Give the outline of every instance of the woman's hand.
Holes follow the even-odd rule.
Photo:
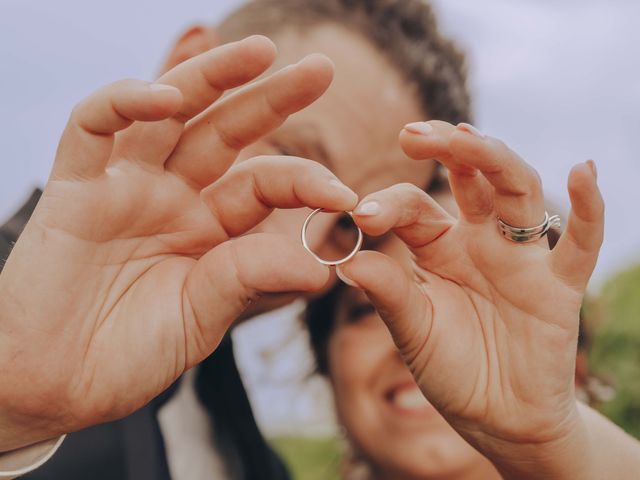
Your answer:
[[[537,173],[504,144],[466,125],[456,126],[434,120],[402,131],[400,139],[404,150],[415,159],[437,159],[448,167],[450,184],[459,209],[459,219],[452,218],[421,190],[409,185],[398,185],[365,197],[355,211],[356,222],[366,233],[376,235],[392,230],[411,248],[415,258],[412,278],[393,260],[377,252],[362,252],[340,268],[341,275],[365,290],[380,312],[404,358],[425,395],[465,438],[495,462],[505,475],[513,474],[522,479],[532,465],[538,474],[550,479],[564,468],[556,464],[545,466],[542,459],[552,451],[565,453],[585,441],[574,392],[574,374],[580,308],[587,283],[595,265],[603,235],[603,203],[596,182],[595,166],[590,162],[578,165],[570,173],[568,185],[572,206],[566,229],[554,250],[550,251],[546,237],[529,244],[510,242],[499,233],[497,217],[511,225],[529,227],[542,223],[545,211],[542,187]]]
[[[320,290],[329,278],[328,269],[318,264],[292,239],[271,234],[244,235],[275,208],[320,207],[337,210],[351,210],[358,198],[320,164],[291,157],[259,157],[231,167],[239,150],[280,125],[288,116],[310,104],[324,92],[332,79],[332,66],[325,57],[311,56],[221,99],[223,91],[242,86],[264,72],[275,58],[275,46],[265,37],[252,37],[217,48],[183,63],[161,77],[155,84],[132,80],[117,82],[93,94],[76,107],[63,134],[51,176],[34,215],[14,248],[0,277],[0,452],[128,414],[153,398],[185,371],[211,353],[235,318],[261,293]]]

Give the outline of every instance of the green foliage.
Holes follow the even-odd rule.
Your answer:
[[[590,353],[590,363],[593,370],[613,382],[617,393],[614,398],[600,407],[602,412],[632,435],[640,439],[640,265],[617,275],[606,284],[595,306],[601,317]]]
[[[296,480],[340,480],[339,469],[341,454],[339,441],[333,437],[321,438],[312,438],[287,436],[274,438],[270,440],[272,446],[285,462],[289,468],[292,478]]]

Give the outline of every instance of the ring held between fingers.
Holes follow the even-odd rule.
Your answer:
[[[321,208],[332,211],[351,211],[357,203],[358,198],[356,194],[342,183],[324,166],[311,160],[296,157],[282,156],[261,156],[241,162],[230,169],[224,176],[201,192],[201,197],[228,235],[232,237],[245,233],[262,221],[275,208]]]

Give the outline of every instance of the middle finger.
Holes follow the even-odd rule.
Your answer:
[[[276,51],[275,46],[268,38],[261,36],[252,36],[240,41],[223,45],[196,56],[178,65],[160,77],[157,82],[177,87],[183,93],[183,103],[181,108],[172,118],[159,122],[137,122],[124,132],[117,138],[114,153],[114,157],[132,159],[161,167],[176,145],[187,121],[201,112],[222,96],[225,91],[245,84],[263,73],[274,62]]]
[[[525,228],[539,225],[544,219],[544,197],[540,178],[536,171],[503,143],[495,138],[486,136],[470,125],[460,124],[451,135],[449,141],[450,154],[460,163],[479,170],[494,188],[494,209],[499,218],[511,226]]]
[[[178,144],[166,164],[168,170],[175,172],[195,185],[201,188],[213,182],[227,170],[242,149],[278,127],[292,114],[306,107],[323,94],[331,82],[333,75],[333,64],[327,57],[317,54],[312,54],[300,61],[242,89],[219,102],[189,123]]]

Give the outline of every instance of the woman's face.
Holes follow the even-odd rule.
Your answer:
[[[481,479],[499,478],[490,463],[463,440],[425,399],[399,354],[386,327],[363,293],[353,288],[347,288],[339,303],[335,328],[328,345],[329,376],[334,389],[338,416],[355,448],[374,468],[380,478],[407,479],[436,479],[440,478]],[[400,241],[392,238],[380,249],[405,264],[409,264],[408,251]]]

